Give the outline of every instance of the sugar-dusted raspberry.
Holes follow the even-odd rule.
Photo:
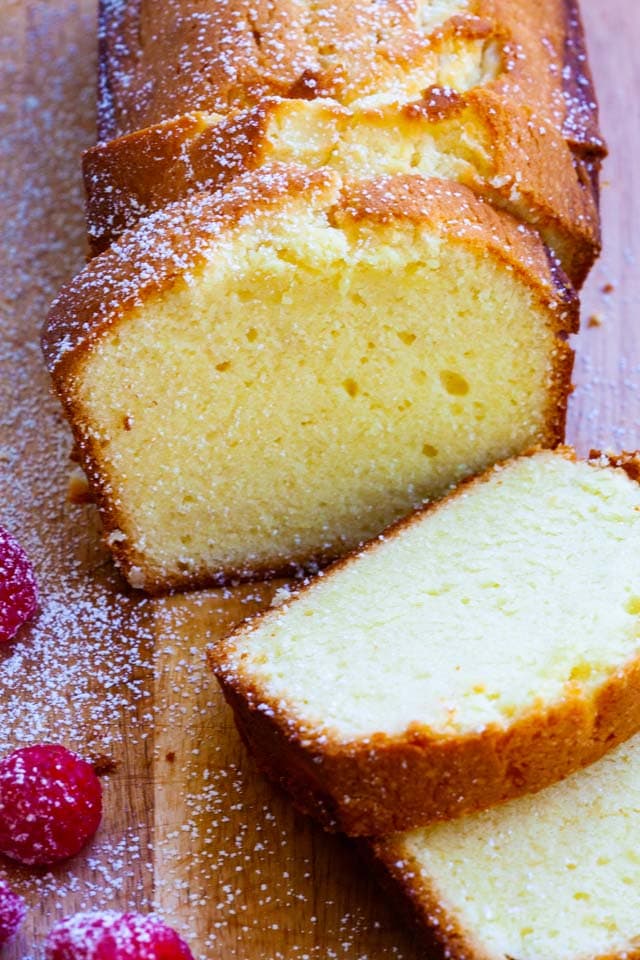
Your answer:
[[[22,923],[26,914],[26,904],[23,898],[10,889],[6,882],[0,879],[0,948],[14,937]]]
[[[81,913],[63,920],[52,929],[45,944],[45,960],[194,960],[190,949],[177,932],[155,917],[130,913],[124,914],[109,911]]]
[[[101,785],[91,765],[60,745],[36,745],[17,750],[0,760],[0,853],[26,864],[49,864],[74,856],[96,832],[101,818]]]
[[[38,601],[37,588],[33,569],[25,553],[13,536],[0,527],[0,643],[11,639],[22,625],[36,612]]]

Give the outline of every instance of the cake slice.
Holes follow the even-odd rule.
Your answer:
[[[152,0],[124,3],[119,0],[100,0],[100,39],[98,115],[100,140],[110,140],[196,109],[223,114],[258,105],[268,97],[331,98],[343,105],[370,108],[413,102],[432,84],[462,93],[483,85],[530,109],[566,133],[580,152],[602,147],[577,0],[393,0],[383,4],[362,0],[274,0],[266,6],[241,0],[199,0],[197,11],[189,0],[176,0],[171,7]]]
[[[433,955],[450,960],[603,960],[632,960],[640,955],[640,857],[637,840],[640,830],[640,734],[586,769],[541,792],[466,818],[375,841],[374,849],[387,877],[402,895],[427,936]]]
[[[600,249],[597,194],[588,178],[580,177],[577,162],[561,131],[528,109],[481,87],[462,95],[449,88],[429,87],[418,100],[406,104],[364,109],[343,107],[334,100],[275,99],[224,116],[199,112],[190,113],[96,146],[86,152],[83,163],[87,205],[87,224],[92,253],[100,253],[127,228],[164,205],[196,191],[222,189],[241,173],[273,162],[300,163],[314,169],[327,165],[344,177],[367,179],[377,175],[415,174],[459,181],[500,208],[537,228],[576,288],[581,286]]]
[[[211,651],[212,666],[235,713],[238,729],[263,770],[290,791],[297,805],[331,828],[355,835],[383,835],[486,807],[546,786],[594,760],[640,728],[640,490],[640,460],[580,462],[565,448],[517,458],[462,486],[446,499],[398,524],[353,557],[335,566],[282,606],[245,625]]]
[[[380,178],[351,185],[330,171],[279,165],[245,176],[221,194],[198,194],[153,215],[94,260],[64,290],[52,308],[43,340],[47,361],[74,430],[80,458],[101,511],[107,542],[131,584],[151,591],[224,582],[313,567],[345,553],[418,504],[440,495],[457,480],[537,443],[553,445],[562,438],[572,359],[566,338],[577,324],[577,303],[562,274],[535,233],[456,184],[417,177]]]

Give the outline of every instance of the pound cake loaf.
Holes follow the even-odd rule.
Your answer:
[[[200,194],[153,214],[93,262],[65,288],[51,310],[44,337],[46,359],[74,430],[80,457],[101,509],[108,544],[131,584],[151,591],[255,577],[323,563],[348,551],[418,504],[438,496],[459,479],[535,444],[554,445],[562,438],[572,356],[565,339],[577,323],[577,301],[535,233],[455,184],[416,177],[381,178],[349,186],[332,171],[289,167],[262,168],[220,194]]]
[[[128,226],[186,192],[221,187],[241,171],[272,161],[329,165],[351,176],[411,173],[456,179],[539,229],[574,284],[580,286],[599,250],[596,173],[603,150],[577,6],[564,0],[545,0],[538,4],[485,0],[387,4],[327,2],[321,5],[278,1],[266,16],[259,4],[211,2],[196,16],[184,2],[167,4],[166,14],[150,13],[145,5],[102,4],[101,133],[110,140],[87,152],[84,163],[89,233],[93,253],[100,252]]]
[[[210,651],[211,664],[234,713],[240,733],[262,769],[290,792],[299,808],[317,817],[325,827],[356,835],[384,835],[475,811],[544,787],[595,760],[640,729],[640,554],[637,548],[640,525],[640,459],[578,461],[567,448],[517,458],[464,485],[447,498],[396,525],[351,558],[337,564],[288,601],[243,626]]]
[[[402,896],[426,934],[431,956],[451,960],[636,960],[640,955],[640,859],[637,842],[640,829],[640,736],[634,737],[588,768],[543,791],[452,823],[440,824],[374,842],[374,850],[387,878]]]

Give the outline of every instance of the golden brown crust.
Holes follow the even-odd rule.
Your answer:
[[[197,175],[184,148],[197,142],[215,119],[215,115],[192,112],[90,149],[83,156],[83,172],[87,202],[87,221],[91,255],[96,255],[103,251],[127,229],[135,225],[139,220],[188,194],[208,188],[208,184],[196,179]]]
[[[43,330],[42,349],[56,389],[72,429],[78,458],[87,476],[102,522],[104,538],[117,564],[134,586],[144,586],[149,593],[159,593],[186,586],[195,587],[295,572],[296,557],[283,570],[281,562],[245,570],[226,569],[220,576],[210,570],[171,577],[149,566],[147,559],[136,551],[121,533],[130,523],[113,493],[110,475],[105,469],[101,438],[87,421],[75,388],[92,347],[110,327],[151,298],[179,282],[205,259],[205,253],[222,231],[235,227],[241,217],[252,216],[258,218],[302,197],[311,204],[316,193],[326,194],[328,205],[338,196],[338,182],[325,172],[311,172],[298,168],[271,166],[250,177],[242,178],[223,196],[205,193],[169,206],[120,238],[120,242],[89,263],[61,292],[52,305]]]
[[[397,129],[399,136],[417,143],[427,134],[436,138],[446,155],[482,166],[462,181],[481,196],[537,228],[549,246],[559,255],[573,285],[580,287],[600,249],[598,214],[591,184],[577,176],[573,156],[561,133],[552,125],[534,117],[530,110],[482,87],[461,95],[449,89],[429,86],[422,98],[404,106],[355,112],[342,108],[332,101],[323,101],[322,121],[333,124],[335,137],[351,125],[364,124],[384,132]],[[268,141],[270,124],[277,128],[300,104],[290,100],[268,100],[252,108],[220,117],[194,112],[91,148],[83,157],[89,234],[93,254],[101,252],[122,232],[144,216],[191,192],[222,188],[243,172],[282,159]],[[482,157],[467,158],[468,146],[462,134],[468,122],[483,129]],[[305,162],[314,167],[335,162],[321,147],[314,156],[310,147],[305,148]],[[315,124],[319,103],[308,107],[310,125]],[[374,159],[384,174],[384,155]]]
[[[577,169],[577,163],[564,139],[555,127],[545,123],[524,107],[513,106],[490,91],[477,90],[470,93],[466,98],[471,108],[481,119],[489,134],[489,142],[493,145],[492,168],[485,182],[475,186],[479,193],[499,208],[507,211],[536,227],[548,246],[555,252],[576,289],[581,288],[601,249],[600,227],[597,200],[591,179],[587,184]]]
[[[430,957],[446,960],[498,960],[487,955],[479,944],[471,940],[469,932],[464,930],[431,879],[423,875],[420,866],[408,852],[403,843],[403,834],[359,842],[359,851],[398,908],[423,938]]]
[[[234,666],[234,640],[258,621],[274,615],[268,610],[239,628],[209,652],[210,663],[235,716],[240,735],[263,772],[290,793],[298,809],[317,818],[327,830],[339,830],[353,836],[383,836],[425,825],[436,820],[451,819],[543,788],[595,761],[640,729],[640,659],[629,662],[589,696],[576,681],[566,683],[561,701],[547,706],[537,704],[507,727],[489,726],[480,732],[460,737],[441,737],[417,724],[395,738],[382,734],[346,743],[322,730],[305,728],[285,702],[270,698]],[[465,494],[503,468],[502,464],[458,486],[446,500],[431,504],[391,526],[378,538],[325,571],[322,579],[335,575],[364,552],[375,550],[448,500]],[[558,447],[557,454],[575,460],[572,448]],[[614,458],[593,466],[620,466]],[[300,591],[313,589],[313,581]]]
[[[526,227],[477,198],[468,188],[451,182],[414,176],[381,177],[342,186],[339,178],[327,170],[309,171],[298,166],[273,164],[238,179],[232,189],[215,194],[202,193],[170,205],[123,235],[120,242],[91,263],[60,292],[47,317],[42,343],[47,365],[59,384],[76,353],[85,350],[102,332],[153,294],[159,293],[201,262],[221,231],[235,227],[242,217],[261,214],[299,196],[321,194],[328,215],[339,227],[346,228],[350,222],[388,223],[393,219],[436,226],[443,237],[471,246],[481,257],[488,251],[517,271],[536,299],[551,309],[557,319],[557,333],[564,335],[577,331],[579,303],[574,291],[533,230]]]
[[[126,135],[87,150],[83,158],[83,172],[87,202],[87,222],[92,256],[101,253],[127,229],[134,226],[140,219],[192,193],[218,190],[239,176],[262,165],[263,157],[259,140],[264,134],[269,105],[265,104],[248,111],[241,118],[229,117],[219,122],[217,116],[196,111]]]
[[[380,6],[363,0],[310,3],[303,0],[276,0],[270,4],[245,0],[211,0],[206,6],[187,0],[170,0],[159,7],[150,0],[126,4],[113,0],[102,0],[100,7],[100,139],[109,139],[194,109],[222,112],[255,105],[270,96],[328,96],[342,103],[400,81],[408,71],[434,59],[440,49],[454,50],[467,40],[489,40],[492,28],[485,18],[471,15],[456,18],[455,29],[436,30],[419,28],[415,9],[403,0],[393,0]]]
[[[333,0],[313,4],[299,0],[280,0],[267,4],[238,0],[214,0],[197,6],[190,0],[170,0],[160,8],[150,0],[138,0],[125,4],[115,0],[100,0],[100,98],[101,139],[109,139],[195,109],[222,112],[254,105],[269,96],[333,97],[343,104],[402,78],[448,44],[482,41],[496,45],[500,71],[495,84],[517,101],[542,106],[549,117],[563,123],[567,113],[573,113],[572,130],[583,130],[592,125],[592,109],[575,109],[570,96],[565,99],[565,67],[580,66],[576,79],[588,76],[580,58],[584,50],[576,0],[472,0],[442,24],[427,22],[420,27],[420,5],[397,0],[380,5],[358,0],[346,4]]]
[[[111,137],[150,125],[149,140],[157,148],[160,131],[155,125],[184,110],[211,109],[224,113],[249,107],[259,110],[267,97],[332,97],[344,105],[365,94],[376,94],[395,81],[399,110],[416,100],[403,85],[415,67],[436,61],[442,51],[462,55],[478,43],[478,74],[457,92],[445,87],[451,102],[461,93],[491,131],[494,169],[468,186],[536,226],[557,254],[574,285],[579,289],[600,249],[597,178],[604,145],[598,132],[597,112],[576,0],[544,0],[536,5],[523,0],[476,0],[441,24],[419,27],[420,13],[399,0],[383,6],[364,2],[309,4],[301,0],[279,0],[268,7],[242,0],[212,1],[197,17],[188,0],[175,0],[152,12],[147,0],[125,5],[105,0],[101,3],[101,137]],[[85,173],[89,202],[88,216],[94,254],[105,248],[118,232],[146,213],[180,196],[182,190],[214,189],[242,171],[258,165],[265,117],[249,109],[239,123],[217,133],[209,145],[193,143],[192,170],[185,170],[184,154],[176,158],[170,176],[165,176],[171,142],[176,147],[180,138],[168,135],[158,154],[145,147],[144,138],[101,146],[87,155]],[[144,165],[130,177],[134,143],[144,155]],[[432,84],[443,83],[434,65]],[[166,184],[164,196],[154,175]]]
[[[624,470],[630,478],[636,482],[640,483],[640,452],[633,452],[623,451],[619,454],[608,453],[604,453],[598,450],[592,449],[589,455],[589,460],[598,465],[604,464]]]
[[[489,252],[517,272],[539,301],[552,309],[559,318],[558,332],[566,334],[578,331],[579,303],[575,292],[534,231],[480,200],[466,187],[447,181],[410,175],[399,175],[374,178],[349,184],[331,213],[332,221],[345,229],[351,223],[387,224],[394,220],[437,226],[445,237],[463,242],[481,256]]]
[[[300,168],[273,166],[240,178],[232,188],[220,194],[199,194],[167,207],[122,236],[121,241],[91,262],[61,293],[51,309],[43,335],[43,349],[56,388],[68,416],[103,521],[104,535],[119,565],[133,583],[151,592],[287,574],[325,564],[336,557],[333,551],[290,557],[284,565],[281,557],[242,569],[198,570],[171,573],[151,567],[147,559],[133,551],[128,538],[121,538],[118,532],[131,526],[112,493],[110,477],[104,472],[101,440],[84,417],[75,389],[86,359],[98,339],[122,318],[136,311],[145,301],[182,280],[215,248],[216,238],[249,217],[268,217],[285,203],[299,199],[320,206],[335,226],[345,230],[386,223],[392,218],[433,226],[442,236],[473,249],[481,257],[492,255],[518,274],[535,299],[547,307],[558,339],[550,371],[547,423],[540,440],[551,447],[562,440],[573,353],[563,339],[578,326],[577,299],[534,232],[480,201],[469,189],[447,182],[413,177],[380,178],[341,189],[340,180],[325,170],[313,172]]]
[[[203,260],[205,251],[221,231],[236,226],[242,216],[259,214],[306,192],[310,198],[315,190],[325,191],[327,215],[343,229],[351,222],[389,223],[392,219],[436,226],[444,237],[472,246],[481,257],[488,251],[518,272],[535,297],[556,315],[558,333],[567,334],[577,331],[579,303],[574,291],[533,230],[526,227],[477,198],[469,189],[451,182],[414,176],[379,177],[342,186],[339,178],[326,169],[312,172],[298,166],[273,164],[238,179],[231,190],[215,194],[201,193],[170,205],[123,235],[120,242],[87,265],[61,292],[53,304],[45,324],[42,343],[48,367],[58,381],[76,351],[85,348],[122,315],[171,284]]]

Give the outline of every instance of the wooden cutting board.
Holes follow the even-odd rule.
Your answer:
[[[240,746],[230,716],[203,664],[204,646],[271,598],[273,584],[152,601],[132,595],[117,578],[98,542],[93,507],[68,503],[70,436],[48,387],[37,344],[40,324],[57,287],[81,266],[84,250],[79,154],[94,139],[95,0],[31,2],[0,1],[0,71],[4,108],[0,113],[0,211],[4,237],[0,261],[0,522],[16,532],[36,564],[42,595],[40,616],[0,657],[0,754],[30,742],[57,741],[100,759],[104,771],[105,818],[94,845],[70,863],[52,870],[21,870],[3,861],[0,870],[29,899],[29,919],[19,940],[2,955],[8,960],[40,957],[43,935],[62,915],[82,909],[157,909],[183,932],[198,957],[248,960],[415,959],[426,955],[387,904],[346,840],[327,836],[292,810],[285,798],[262,780]],[[636,0],[583,0],[584,15],[611,157],[604,171],[603,201],[605,252],[584,293],[584,328],[577,339],[576,390],[571,404],[569,438],[584,453],[591,447],[640,448],[640,277],[640,188],[633,182],[639,154],[640,12]]]

